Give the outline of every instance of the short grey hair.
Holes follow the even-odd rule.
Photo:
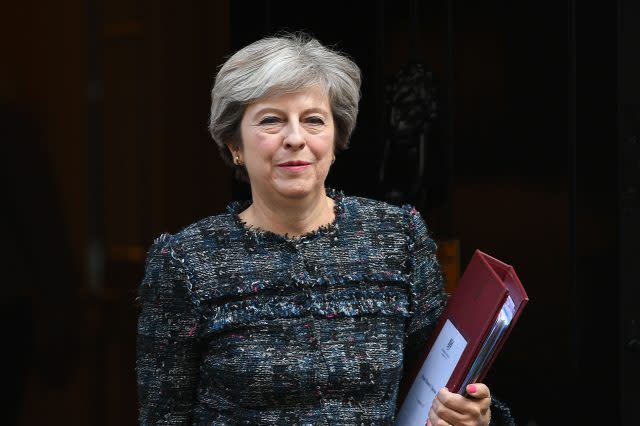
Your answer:
[[[347,149],[356,121],[360,96],[361,75],[358,66],[347,56],[337,51],[322,45],[319,41],[303,33],[297,33],[263,38],[239,50],[228,59],[219,70],[211,94],[212,99],[209,126],[210,134],[219,147],[221,155],[228,164],[233,164],[231,157],[226,144],[240,146],[242,142],[240,136],[240,125],[246,106],[261,99],[277,93],[289,93],[320,84],[327,92],[335,125],[335,149]]]

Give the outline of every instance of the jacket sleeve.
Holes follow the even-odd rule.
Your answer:
[[[420,354],[438,319],[444,310],[447,300],[447,295],[444,289],[442,273],[436,257],[436,245],[429,235],[427,227],[419,212],[413,206],[404,206],[408,216],[407,223],[408,261],[410,288],[410,308],[411,314],[406,326],[405,355],[405,372],[410,373]]]
[[[411,206],[405,206],[408,216],[408,238],[411,298],[411,314],[407,326],[405,352],[405,374],[410,374],[413,370],[420,357],[423,347],[433,330],[438,319],[444,311],[448,297],[444,289],[442,272],[436,257],[436,245],[429,235],[427,226],[417,210]],[[516,425],[508,406],[492,396],[491,410],[492,414],[490,426],[507,426]]]
[[[139,288],[139,301],[141,309],[138,319],[136,365],[139,406],[139,425],[186,425],[191,423],[193,407],[198,383],[200,355],[195,331],[197,322],[197,315],[192,300],[191,283],[180,258],[172,246],[172,237],[165,233],[152,246],[147,257],[144,279]]]

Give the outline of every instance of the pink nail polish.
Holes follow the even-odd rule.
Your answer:
[[[471,394],[476,392],[477,391],[477,387],[473,384],[471,384],[467,386],[467,392]]]
[[[425,426],[429,426],[430,424],[430,419],[428,419],[425,425]]]

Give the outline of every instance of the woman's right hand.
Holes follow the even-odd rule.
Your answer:
[[[428,425],[439,426],[488,426],[491,416],[490,408],[491,400],[490,391],[488,387],[480,382],[466,386],[467,393],[470,397],[468,398],[458,394],[450,392],[446,388],[442,388],[435,397],[429,412],[429,416]]]

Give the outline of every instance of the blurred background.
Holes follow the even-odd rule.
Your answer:
[[[220,213],[231,199],[247,197],[248,191],[221,162],[207,131],[209,95],[217,69],[229,54],[257,38],[283,31],[304,30],[353,57],[363,70],[361,111],[350,150],[339,154],[327,184],[349,194],[417,205],[439,243],[450,291],[476,247],[515,266],[531,300],[487,379],[494,393],[509,404],[522,425],[591,424],[638,425],[640,416],[633,406],[640,397],[639,229],[640,147],[640,3],[632,0],[590,2],[542,1],[383,0],[352,2],[328,0],[314,4],[281,0],[231,1],[68,0],[63,2],[27,0],[3,4],[1,19],[0,113],[2,177],[3,275],[2,319],[5,391],[3,425],[136,425],[137,405],[135,374],[136,292],[148,246],[161,232],[175,232],[204,216]]]

